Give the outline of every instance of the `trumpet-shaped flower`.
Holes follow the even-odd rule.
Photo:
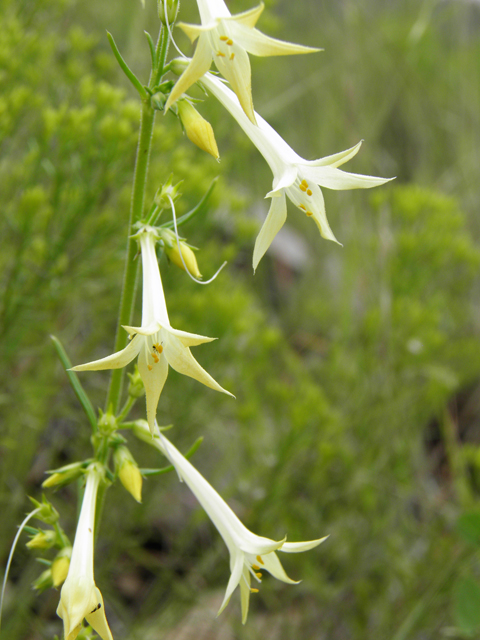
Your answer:
[[[254,271],[273,239],[285,222],[287,214],[286,197],[316,223],[322,237],[337,242],[327,220],[323,195],[320,187],[338,190],[375,187],[391,180],[383,178],[345,172],[337,168],[354,157],[360,148],[361,142],[349,149],[333,155],[311,161],[301,158],[262,117],[256,114],[258,126],[254,126],[244,113],[234,93],[219,79],[208,73],[202,79],[202,83],[222,104],[232,115],[268,163],[273,173],[273,189],[265,196],[271,198],[271,205],[266,219],[256,240],[253,257]]]
[[[242,620],[245,624],[248,613],[250,593],[256,593],[258,589],[251,586],[252,582],[260,584],[262,579],[262,571],[266,571],[281,581],[291,584],[298,584],[288,577],[276,553],[278,551],[289,553],[296,553],[310,550],[324,541],[328,536],[312,541],[289,543],[284,540],[276,541],[256,535],[246,528],[227,504],[206,480],[163,434],[151,439],[147,424],[143,421],[136,421],[135,434],[142,439],[148,441],[165,455],[175,467],[180,479],[187,484],[219,532],[227,546],[230,553],[230,566],[231,574],[223,601],[218,614],[226,607],[236,587],[240,585]]]
[[[61,591],[60,600],[57,610],[59,617],[63,619],[65,640],[75,640],[81,628],[84,617],[103,640],[114,640],[106,619],[102,594],[95,584],[94,577],[94,541],[96,497],[102,473],[93,463],[86,472],[86,486],[76,533],[67,577]]]
[[[124,367],[138,355],[138,370],[145,387],[148,422],[153,435],[154,425],[159,398],[167,377],[169,365],[178,372],[191,377],[215,390],[232,395],[218,384],[198,363],[191,353],[189,348],[215,339],[174,329],[170,326],[155,248],[157,234],[154,228],[146,226],[138,233],[141,249],[143,273],[143,294],[142,325],[138,327],[123,327],[133,336],[128,345],[122,350],[99,360],[73,367],[74,371],[114,369]]]
[[[177,23],[193,43],[198,38],[197,48],[189,65],[177,82],[166,103],[166,111],[194,83],[202,77],[209,69],[213,59],[218,70],[230,83],[238,98],[242,107],[250,120],[255,124],[255,119],[251,91],[251,69],[248,53],[258,56],[268,56],[312,53],[320,50],[270,38],[256,29],[255,25],[264,7],[263,3],[251,10],[232,16],[223,0],[197,0],[201,19],[201,25]]]

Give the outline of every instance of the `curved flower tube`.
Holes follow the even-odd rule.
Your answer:
[[[233,395],[224,389],[200,366],[191,353],[189,348],[215,339],[174,329],[170,324],[155,249],[157,234],[154,228],[146,226],[138,232],[141,249],[143,273],[143,294],[142,323],[140,327],[123,327],[133,336],[128,345],[123,350],[101,359],[73,367],[74,371],[115,369],[124,367],[138,356],[138,369],[145,388],[148,422],[153,436],[155,419],[159,399],[168,374],[169,365],[178,372],[191,377],[213,389],[229,395]]]
[[[264,8],[263,3],[251,10],[232,16],[223,0],[197,0],[202,25],[177,23],[193,43],[198,37],[198,43],[192,60],[172,90],[165,107],[166,112],[173,103],[209,70],[213,59],[218,70],[228,81],[237,95],[242,108],[250,120],[255,123],[251,89],[251,69],[248,53],[258,56],[268,56],[313,53],[321,50],[271,38],[255,29],[255,25]]]
[[[312,161],[308,161],[299,156],[260,115],[256,113],[257,127],[246,116],[235,94],[219,79],[208,73],[203,76],[201,82],[222,104],[232,115],[268,163],[273,173],[273,189],[265,196],[271,198],[271,206],[265,221],[256,240],[253,257],[253,266],[255,270],[272,241],[285,222],[287,215],[286,197],[316,223],[322,237],[337,242],[328,222],[321,187],[337,190],[344,190],[360,188],[371,188],[385,183],[394,178],[388,179],[345,172],[337,168],[356,155],[360,148],[361,142],[346,151]]]
[[[285,539],[277,541],[256,535],[247,529],[228,505],[206,480],[163,434],[158,433],[152,440],[146,421],[136,421],[134,431],[138,437],[154,446],[165,455],[174,466],[181,481],[185,482],[206,512],[219,532],[227,546],[230,553],[230,577],[222,604],[217,615],[224,610],[237,586],[240,585],[242,616],[242,623],[246,622],[248,613],[250,593],[255,593],[259,589],[251,587],[251,578],[260,585],[262,578],[262,571],[266,571],[278,579],[289,584],[299,583],[289,578],[285,572],[276,552],[297,553],[309,550],[321,544],[328,536],[312,541],[289,543]]]
[[[61,590],[60,600],[57,610],[57,615],[63,620],[65,640],[75,640],[81,628],[84,617],[103,640],[114,640],[106,618],[102,594],[95,584],[94,577],[94,541],[96,500],[99,484],[104,474],[93,463],[86,471],[86,485],[67,577]]]

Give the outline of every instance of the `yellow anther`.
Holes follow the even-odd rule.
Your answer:
[[[307,191],[307,187],[303,184],[301,183],[299,186],[299,187],[302,192],[306,192]]]
[[[220,52],[219,53],[218,51],[217,56],[223,57],[226,57],[224,53]]]
[[[301,184],[305,186],[307,189],[309,185],[308,184],[306,180],[304,178],[301,182]]]
[[[261,568],[258,565],[252,564],[252,569],[255,571],[257,571]]]
[[[163,351],[163,346],[161,344],[155,343],[153,346],[154,351],[155,351],[159,354],[161,354]]]
[[[226,42],[224,41],[229,41],[229,37],[227,36],[220,36],[220,40]]]
[[[226,44],[230,46],[233,45],[233,40],[229,39],[227,39]]]
[[[147,365],[148,370],[151,371],[152,371],[153,367],[151,365]]]
[[[256,558],[257,562],[258,562],[263,565],[264,565],[264,563],[260,555],[257,555]]]
[[[311,196],[312,195],[312,191],[311,189],[307,189],[306,193],[307,193],[308,196]]]
[[[155,354],[157,353],[153,352],[152,355],[154,362],[157,363],[159,362],[159,357]]]
[[[258,579],[262,579],[263,577],[262,573],[258,572],[256,572],[255,575],[256,575]]]
[[[251,593],[258,593],[259,591],[260,590],[256,588],[252,588],[250,589]]]
[[[309,218],[310,217],[313,215],[313,212],[309,211],[307,211],[306,214]]]
[[[306,212],[307,211],[306,207],[302,204],[301,205],[300,203],[299,208]]]
[[[234,61],[233,60],[235,56],[235,53],[232,52],[229,58],[230,61]]]

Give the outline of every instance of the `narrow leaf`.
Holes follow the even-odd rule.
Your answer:
[[[65,369],[71,385],[85,412],[91,424],[93,431],[97,432],[97,420],[95,412],[91,403],[81,384],[76,372],[68,370],[73,366],[63,346],[57,337],[50,335],[58,355]]]
[[[145,100],[148,96],[147,92],[145,88],[128,66],[125,61],[121,55],[111,34],[107,31],[107,36],[111,47],[114,54],[120,66],[129,80],[132,84],[137,90],[142,100]]]
[[[144,31],[145,35],[147,39],[151,55],[152,69],[155,67],[155,56],[156,58],[155,46],[152,39],[151,35],[146,31]]]

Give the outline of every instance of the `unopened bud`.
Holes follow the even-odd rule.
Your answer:
[[[183,181],[180,182],[175,185],[172,184],[173,180],[173,174],[171,174],[168,179],[166,183],[157,191],[154,201],[156,205],[165,208],[171,208],[170,197],[174,203],[180,196],[179,189]]]
[[[33,498],[29,498],[32,503],[33,503],[34,507],[41,510],[34,516],[38,519],[42,521],[47,524],[53,525],[59,520],[59,516],[58,512],[48,500],[43,495],[41,503]]]
[[[127,374],[130,379],[130,382],[128,388],[128,394],[133,398],[138,398],[143,396],[145,392],[144,384],[139,373],[137,365],[135,365],[134,373],[129,373]]]
[[[119,479],[124,487],[134,498],[137,502],[141,502],[141,495],[143,479],[137,465],[130,452],[126,447],[120,446],[114,451],[114,460]]]
[[[110,435],[116,431],[118,425],[115,416],[110,410],[104,413],[102,411],[98,423],[99,430],[102,435]]]
[[[71,547],[67,547],[60,552],[54,560],[51,567],[51,574],[54,588],[57,588],[62,585],[66,578],[68,574],[70,564],[70,560],[72,549]]]
[[[160,21],[164,24],[172,25],[175,20],[178,13],[179,7],[179,0],[157,0],[158,14]]]
[[[42,484],[42,487],[46,488],[53,487],[58,487],[66,485],[75,480],[83,474],[83,463],[72,463],[61,468],[52,473]]]
[[[165,247],[166,254],[172,263],[184,270],[185,270],[184,262],[190,274],[199,279],[203,277],[199,270],[195,254],[191,248],[185,242],[181,241],[178,243],[175,241],[171,248]],[[183,256],[183,262],[181,261]],[[181,257],[180,254],[180,249],[181,251]]]
[[[219,156],[218,148],[216,142],[213,129],[210,123],[201,116],[201,115],[189,101],[185,99],[177,101],[178,113],[188,138],[201,149],[207,152],[218,160]]]
[[[47,568],[33,583],[33,587],[37,592],[42,592],[49,588],[53,587],[53,582],[51,568]]]
[[[41,531],[32,537],[29,542],[26,543],[26,546],[30,549],[49,549],[54,546],[57,542],[57,536],[56,532],[52,530],[46,531]]]

